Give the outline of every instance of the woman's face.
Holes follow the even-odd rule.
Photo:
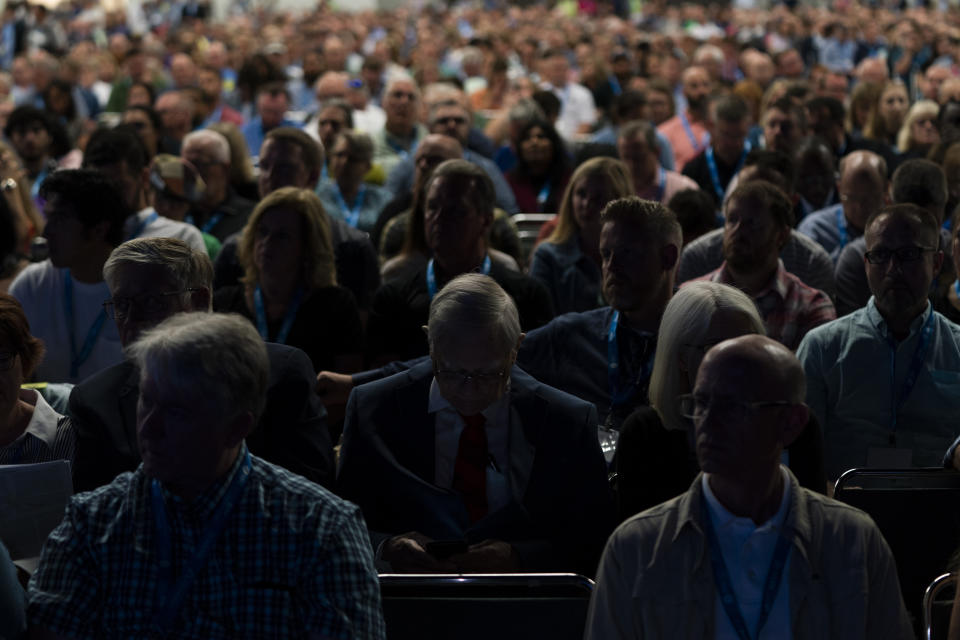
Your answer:
[[[552,143],[541,127],[532,127],[521,142],[520,147],[520,152],[527,164],[549,164],[552,159],[553,151]]]
[[[912,122],[910,134],[911,146],[932,145],[937,144],[940,140],[940,135],[937,128],[936,117],[933,115],[924,115],[917,118]]]
[[[300,275],[302,258],[301,222],[299,213],[286,207],[278,207],[266,211],[261,217],[257,225],[254,243],[254,261],[261,275],[279,278],[288,277],[296,278]]]
[[[579,229],[593,229],[598,230],[600,225],[600,213],[604,206],[615,197],[610,181],[600,175],[590,175],[579,179],[572,189],[571,200],[573,217]]]
[[[880,101],[879,114],[887,130],[895,132],[901,127],[906,113],[909,107],[907,94],[905,88],[899,85],[895,85],[888,88],[882,93]]]
[[[690,391],[694,388],[698,369],[707,351],[715,345],[726,340],[749,334],[756,333],[748,315],[741,311],[733,309],[721,309],[714,312],[704,338],[697,344],[684,345],[681,349],[681,370],[685,369]]]

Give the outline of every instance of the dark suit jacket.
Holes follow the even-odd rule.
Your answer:
[[[332,486],[334,472],[333,457],[325,410],[315,393],[315,376],[309,358],[299,349],[267,342],[270,372],[265,409],[257,425],[246,440],[251,453],[327,487]],[[78,435],[77,452],[74,468],[74,486],[76,491],[87,491],[109,483],[120,473],[135,470],[141,462],[137,441],[136,413],[139,394],[139,371],[132,362],[126,361],[101,371],[74,387],[69,400],[69,409]]]
[[[594,573],[601,548],[612,528],[612,499],[607,480],[606,468],[597,439],[597,415],[593,405],[538,382],[514,366],[511,375],[508,477],[513,499],[508,505],[471,525],[464,503],[457,493],[434,485],[435,449],[434,417],[427,412],[433,365],[426,361],[395,375],[354,389],[348,402],[338,475],[338,494],[360,506],[371,531],[393,534],[417,531],[435,539],[464,539],[472,543],[488,538],[508,541],[516,549],[524,569]]]

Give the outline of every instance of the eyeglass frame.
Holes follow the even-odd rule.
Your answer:
[[[442,381],[446,384],[456,385],[459,388],[466,385],[471,381],[474,381],[478,387],[488,388],[492,388],[498,383],[508,378],[509,372],[512,364],[496,372],[482,373],[472,373],[463,371],[445,370],[439,368],[439,364],[434,359],[433,366],[433,373],[435,378],[440,382],[442,377],[447,376],[459,376],[458,380],[449,380]]]
[[[740,414],[736,419],[740,420],[760,409],[775,407],[791,407],[803,404],[786,400],[773,400],[769,401],[757,401],[753,402],[741,401],[729,401],[725,402],[726,405],[737,408]],[[705,413],[698,416],[695,414],[695,410],[687,411],[684,408],[685,402],[690,401],[696,404],[697,400],[696,394],[691,393],[681,395],[677,398],[677,402],[680,415],[695,422],[704,418]]]
[[[915,262],[921,259],[925,253],[937,252],[937,248],[912,245],[895,249],[877,249],[865,252],[864,257],[867,262],[875,266],[881,266],[887,264],[896,257],[897,261],[902,264],[906,262]],[[905,258],[902,254],[903,251],[918,251],[917,256],[912,258]],[[886,259],[880,260],[877,252],[888,252],[889,256]]]
[[[128,301],[128,311],[118,315],[116,307],[116,298],[112,297],[101,304],[107,315],[114,320],[125,320],[129,315],[129,304],[135,301],[139,309],[140,305],[139,299],[149,299],[150,297],[163,298],[204,290],[202,287],[192,287],[186,289],[175,291],[156,293],[149,293],[139,294],[131,297],[121,296],[120,299]]]

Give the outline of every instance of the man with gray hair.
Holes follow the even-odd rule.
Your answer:
[[[221,637],[227,635],[266,637],[385,637],[376,571],[360,511],[319,486],[251,454],[245,442],[264,409],[270,366],[266,348],[255,328],[238,315],[181,312],[143,333],[127,350],[139,373],[136,444],[144,462],[132,473],[122,474],[107,487],[72,498],[63,520],[48,539],[29,590],[28,618],[33,632],[72,636],[88,635]]]
[[[122,244],[111,253],[103,268],[110,298],[104,306],[116,325],[121,343],[125,348],[133,344],[140,335],[168,317],[187,311],[210,311],[212,295],[212,266],[205,252],[192,249],[179,240],[163,238],[142,238]],[[315,482],[330,486],[333,478],[333,455],[323,407],[313,392],[313,371],[309,358],[299,349],[268,342],[267,351],[270,362],[270,376],[265,409],[260,416],[258,427],[246,440],[253,453]],[[135,363],[129,359],[101,371],[75,386],[69,400],[70,413],[78,434],[78,450],[74,470],[74,483],[77,491],[91,490],[109,483],[121,472],[135,470],[142,460],[136,444],[136,408],[140,391],[139,372]]]
[[[224,136],[214,131],[206,129],[187,134],[183,141],[181,157],[196,167],[206,186],[202,199],[191,208],[185,220],[194,224],[203,232],[211,234],[223,243],[228,236],[243,228],[255,204],[236,194],[230,184],[231,157],[229,143]]]
[[[420,141],[427,132],[420,122],[420,92],[414,78],[400,74],[390,79],[385,89],[382,104],[386,117],[383,129],[371,133],[375,145],[374,160],[382,169],[387,176],[400,161],[412,155]]]
[[[400,373],[354,389],[348,402],[338,476],[338,493],[361,506],[380,558],[398,572],[496,572],[531,570],[593,572],[599,548],[611,528],[612,504],[603,461],[595,435],[596,413],[593,405],[538,382],[514,365],[523,336],[517,309],[511,297],[489,276],[469,272],[452,279],[432,298],[426,327],[431,357]]]

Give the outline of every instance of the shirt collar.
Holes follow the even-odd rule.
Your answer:
[[[759,293],[749,296],[755,300],[762,298],[772,292],[776,293],[782,300],[786,299],[789,287],[789,282],[786,276],[786,271],[781,259],[778,259],[778,265],[776,273],[773,279]],[[725,260],[711,280],[717,282],[733,286],[733,282],[727,270],[727,265]]]
[[[889,337],[889,330],[886,322],[876,305],[874,296],[871,297],[866,306],[866,313],[872,325],[874,326],[881,337],[885,338]],[[911,322],[907,339],[909,339],[920,330],[933,310],[932,306],[928,300],[924,311]]]
[[[440,391],[439,386],[434,377],[431,382],[428,404],[428,414],[434,414],[446,410],[456,412],[456,410],[444,397]],[[489,424],[495,421],[501,410],[508,406],[509,400],[509,381],[508,379],[507,388],[498,400],[487,407],[481,413]]]
[[[782,464],[779,470],[783,478],[783,489],[780,504],[776,513],[769,520],[757,526],[750,518],[737,516],[726,509],[714,494],[709,484],[709,474],[705,473],[701,475],[701,480],[703,492],[703,498],[706,502],[712,519],[715,524],[715,530],[719,532],[730,525],[748,522],[757,529],[768,527],[776,529],[782,529],[786,519],[790,503],[791,482]]]
[[[19,394],[19,399],[33,406],[34,410],[30,420],[24,432],[33,436],[40,440],[52,450],[56,440],[56,429],[58,421],[61,416],[50,406],[38,391],[31,389],[20,389]]]

